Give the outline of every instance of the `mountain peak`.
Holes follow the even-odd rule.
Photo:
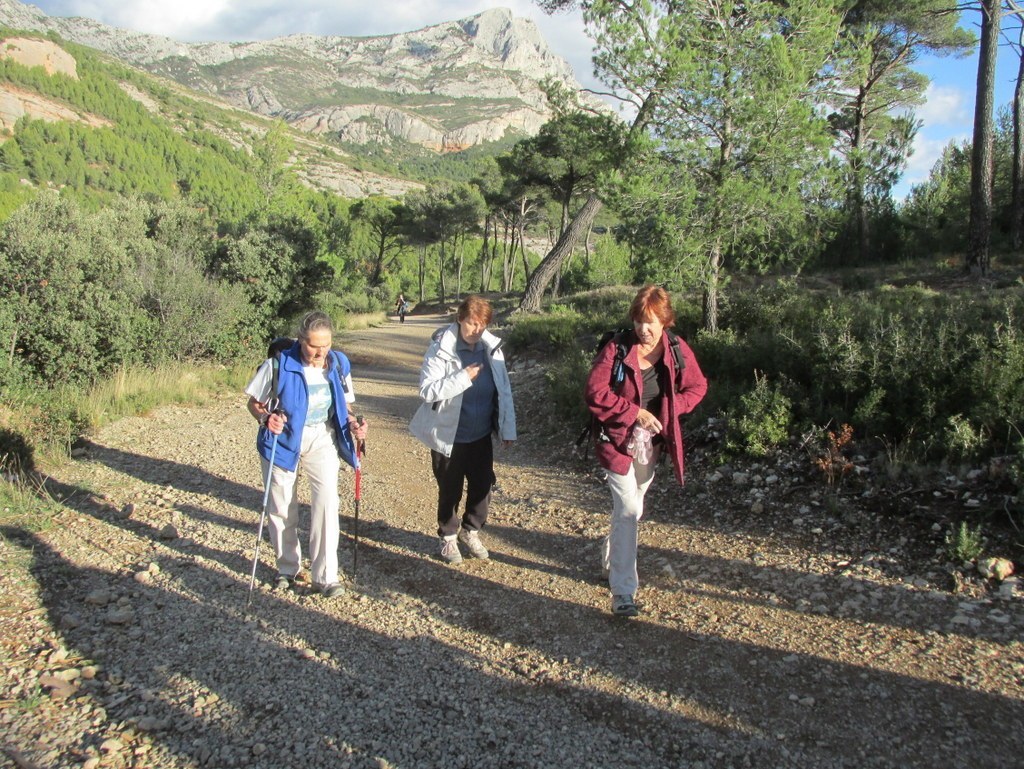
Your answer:
[[[114,28],[90,19],[50,17],[37,8],[12,0],[0,0],[0,22],[21,29],[55,32],[61,37],[105,52],[132,64],[243,108],[282,119],[299,128],[349,143],[407,141],[440,151],[464,148],[475,144],[535,133],[551,115],[541,83],[548,78],[564,82],[571,90],[580,88],[567,61],[553,53],[534,22],[517,17],[507,8],[492,8],[470,17],[403,33],[365,37],[326,36],[303,33],[263,41],[184,43],[165,37]]]

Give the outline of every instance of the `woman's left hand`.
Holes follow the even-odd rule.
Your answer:
[[[368,423],[365,419],[360,423],[354,419],[350,419],[349,422],[351,432],[354,438],[359,441],[365,441],[367,434]]]

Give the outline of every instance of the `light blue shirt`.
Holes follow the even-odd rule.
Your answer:
[[[329,385],[322,369],[303,366],[303,373],[306,380],[308,392],[308,405],[305,422],[306,427],[325,423],[328,419],[333,400]]]

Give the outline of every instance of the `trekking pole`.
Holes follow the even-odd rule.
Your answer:
[[[353,583],[355,583],[357,577],[358,559],[358,542],[359,534],[358,530],[361,495],[361,466],[360,455],[365,456],[366,451],[365,444],[365,440],[362,440],[357,443],[356,451],[355,484],[354,495],[354,527],[353,550]],[[362,426],[364,422],[362,415],[357,415],[356,420],[357,424]]]
[[[268,503],[270,490],[271,479],[278,440],[278,434],[274,434],[268,468],[265,480],[265,487],[263,499],[262,508],[254,551],[254,556],[250,583],[246,608],[248,610],[251,604],[261,541]]]

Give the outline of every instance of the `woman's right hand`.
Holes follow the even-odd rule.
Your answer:
[[[638,413],[636,423],[648,430],[653,434],[661,433],[662,425],[658,419],[650,412],[641,408]]]
[[[268,418],[266,422],[267,429],[272,433],[279,436],[283,430],[284,426],[287,421],[287,417],[282,413],[278,412],[273,412]]]

